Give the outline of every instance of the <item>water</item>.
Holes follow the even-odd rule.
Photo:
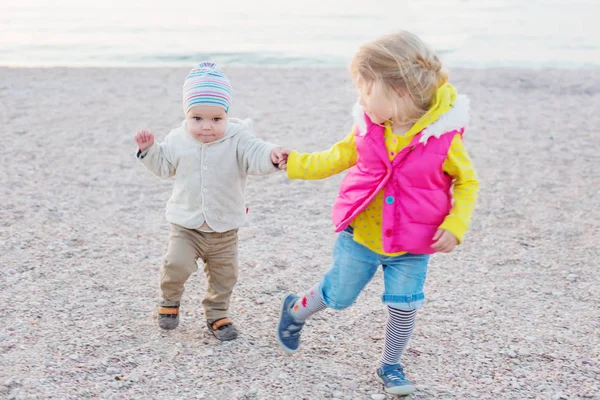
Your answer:
[[[530,0],[392,0],[355,1],[351,0],[172,0],[120,1],[58,0],[0,0],[0,65],[17,66],[188,66],[201,59],[209,59],[228,65],[345,66],[361,43],[398,29],[408,29],[420,35],[435,48],[447,65],[465,67],[523,67],[532,68],[555,67],[561,68],[600,67],[600,3],[596,0]]]

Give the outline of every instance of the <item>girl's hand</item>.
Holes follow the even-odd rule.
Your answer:
[[[148,131],[144,130],[140,130],[134,135],[134,139],[137,144],[140,151],[143,152],[154,144],[154,137],[152,133]]]
[[[452,252],[458,244],[458,239],[451,233],[443,229],[439,229],[436,233],[433,238],[434,242],[431,247],[435,250],[439,252],[448,253]]]

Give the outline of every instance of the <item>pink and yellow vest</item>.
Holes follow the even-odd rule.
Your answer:
[[[384,190],[384,199],[382,227],[383,248],[386,253],[407,252],[415,254],[430,254],[435,252],[431,247],[435,233],[451,210],[452,204],[452,177],[445,174],[442,168],[454,136],[463,134],[468,112],[468,99],[463,96],[458,96],[456,103],[448,113],[416,135],[410,143],[390,161],[384,139],[385,127],[373,123],[363,111],[364,121],[355,125],[355,143],[358,154],[357,163],[348,172],[343,181],[337,198],[333,207],[333,220],[337,232],[344,230],[367,206],[375,197],[379,191]]]

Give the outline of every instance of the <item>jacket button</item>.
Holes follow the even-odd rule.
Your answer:
[[[385,236],[387,237],[391,237],[393,233],[394,232],[390,229],[387,229],[385,232]]]
[[[385,200],[387,204],[393,204],[395,199],[394,198],[393,196],[388,196]]]

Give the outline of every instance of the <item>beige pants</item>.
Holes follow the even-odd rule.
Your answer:
[[[238,238],[237,229],[222,233],[209,233],[187,229],[172,223],[167,253],[160,271],[160,289],[162,297],[161,305],[176,305],[181,299],[184,289],[184,285],[190,275],[198,269],[197,262],[199,258],[203,261],[207,282],[207,286],[203,304],[206,319],[212,321],[222,318],[228,317],[228,311],[233,288],[237,281],[238,273]]]

